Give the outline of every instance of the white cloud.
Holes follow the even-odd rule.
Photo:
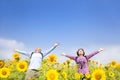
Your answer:
[[[25,45],[21,42],[19,42],[15,40],[6,39],[0,38],[0,59],[11,59],[12,58],[12,54],[15,52],[12,50],[17,49],[22,49],[20,50],[25,49]]]

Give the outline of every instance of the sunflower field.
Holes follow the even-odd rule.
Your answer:
[[[39,69],[40,73],[40,75],[34,79],[32,80],[82,80],[83,76],[84,78],[84,80],[120,80],[120,64],[118,63],[114,60],[107,64],[103,66],[103,65],[98,63],[97,61],[91,60],[88,61],[90,73],[84,75],[77,72],[77,65],[74,63],[75,62],[69,59],[65,61],[62,63],[57,62],[57,56],[53,54],[51,54],[43,60],[42,65]],[[29,58],[27,59],[22,59],[18,53],[14,53],[13,56],[13,60],[0,60],[0,80],[24,80],[26,71],[28,67],[29,62]]]

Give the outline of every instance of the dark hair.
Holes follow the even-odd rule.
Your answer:
[[[82,50],[83,52],[83,56],[85,56],[85,52],[83,48],[79,48],[77,52],[77,56],[79,56],[79,50]]]

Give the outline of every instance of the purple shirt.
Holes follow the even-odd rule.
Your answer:
[[[88,55],[85,56],[87,57],[83,56],[74,56],[66,55],[66,57],[70,58],[74,60],[75,60],[76,64],[78,64],[78,72],[84,74],[89,73],[88,65],[88,61],[87,63],[88,59],[89,59],[98,53],[100,52],[98,51],[96,51]]]

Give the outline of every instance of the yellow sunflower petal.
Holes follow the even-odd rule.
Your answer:
[[[47,80],[58,80],[58,72],[55,70],[49,70],[46,74]]]
[[[7,68],[2,68],[0,71],[0,77],[3,78],[7,78],[10,74],[10,70]]]
[[[17,70],[21,72],[23,72],[27,70],[28,64],[26,61],[20,61],[17,65]]]

